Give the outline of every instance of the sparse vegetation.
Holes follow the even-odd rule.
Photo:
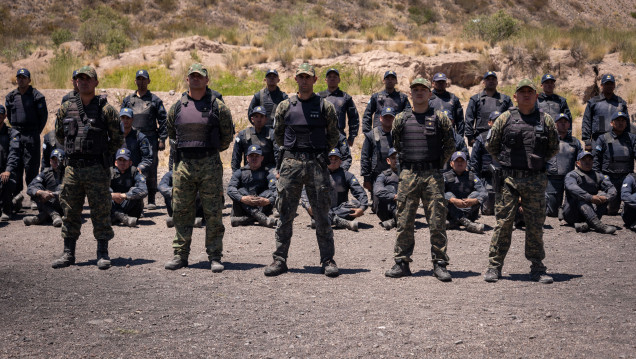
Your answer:
[[[489,42],[493,45],[501,41],[509,38],[515,35],[519,32],[519,22],[510,15],[500,9],[499,11],[489,16],[482,16],[478,18],[470,20],[463,30],[466,37],[473,38],[477,38]]]
[[[51,39],[56,47],[60,45],[62,43],[69,41],[73,39],[73,36],[71,32],[67,29],[61,28],[63,29],[58,29],[52,32],[51,37]]]
[[[157,64],[140,64],[136,65],[126,66],[109,70],[100,75],[100,87],[109,88],[122,88],[131,89],[135,88],[135,75],[137,70],[142,69],[148,70],[151,80],[149,89],[155,91],[168,91],[173,90],[178,91],[183,89],[183,77],[172,73],[164,66]]]
[[[51,61],[47,70],[50,86],[54,88],[71,88],[70,79],[74,70],[81,66],[81,60],[67,49],[62,48],[56,51],[56,55]]]

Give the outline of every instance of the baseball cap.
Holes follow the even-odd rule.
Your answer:
[[[433,78],[433,82],[440,81],[447,81],[447,76],[443,73],[436,73]]]
[[[313,66],[308,63],[304,63],[300,64],[296,71],[295,75],[306,74],[311,76],[315,76],[315,70]]]
[[[337,156],[338,158],[342,158],[342,156],[339,150],[335,148],[331,150],[328,155],[329,157],[332,156]]]
[[[260,106],[257,106],[253,108],[251,113],[250,116],[250,117],[258,113],[258,114],[262,114],[262,115],[266,116],[266,110],[264,107]]]
[[[611,118],[611,122],[612,121],[620,117],[625,118],[627,120],[629,119],[627,114],[619,111],[619,112],[614,113]]]
[[[72,74],[72,79],[76,79],[78,72],[78,70],[74,70]]]
[[[143,69],[139,70],[138,70],[136,74],[136,77],[143,77],[147,79],[149,79],[149,74],[147,70]]]
[[[565,114],[563,113],[561,113],[556,117],[555,122],[559,121],[559,120],[564,118],[569,121],[569,117]]]
[[[462,159],[466,160],[466,154],[464,152],[460,151],[455,151],[457,152],[454,152],[451,158],[451,161],[455,161],[456,159],[461,157]]]
[[[65,156],[65,152],[63,150],[59,149],[54,149],[51,154],[50,157],[51,158],[55,157],[59,159],[57,160],[63,160]]]
[[[6,112],[6,110],[4,106],[2,105],[0,105],[0,114],[5,114]]]
[[[387,158],[392,156],[393,154],[397,154],[397,150],[395,148],[391,147],[388,152]]]
[[[431,87],[431,85],[429,81],[420,76],[419,76],[413,80],[410,85],[410,88],[412,88],[415,86],[420,85],[425,86],[425,87],[430,89]]]
[[[133,116],[133,110],[130,108],[122,108],[120,111],[119,115],[120,117],[125,116],[132,118]]]
[[[329,68],[326,73],[325,75],[326,77],[329,73],[333,72],[339,76],[340,76],[340,75],[339,71],[335,68]]]
[[[496,78],[497,78],[497,74],[493,71],[489,71],[484,74],[483,79],[485,79],[490,76],[492,76]]]
[[[542,85],[545,81],[550,80],[556,81],[556,78],[550,74],[544,74],[541,79],[541,83]]]
[[[497,111],[492,111],[489,116],[489,120],[492,120],[494,122],[501,114],[501,112]]]
[[[517,92],[524,87],[529,87],[533,90],[536,91],[536,86],[530,79],[524,78],[526,79],[523,79],[518,83],[516,87],[515,92]]]
[[[247,154],[248,156],[255,153],[259,155],[262,155],[262,150],[260,146],[255,144],[252,144],[248,149]]]
[[[386,71],[383,77],[384,78],[385,78],[389,76],[393,76],[397,78],[397,76],[396,72],[392,70],[387,70],[389,71]]]
[[[208,77],[208,72],[204,65],[200,63],[195,63],[189,67],[187,75],[188,76],[194,73],[197,73],[205,77]]]
[[[77,70],[77,75],[75,76],[79,76],[80,74],[84,74],[90,77],[90,78],[97,79],[97,74],[95,69],[91,66],[83,66]]]
[[[582,158],[586,156],[590,156],[593,157],[593,154],[591,152],[585,151],[583,151],[579,153],[577,157],[577,161],[581,160]]]
[[[607,82],[614,82],[615,84],[615,79],[613,75],[611,74],[604,74],[602,77],[601,84],[603,84]]]
[[[24,68],[21,68],[17,71],[16,76],[16,77],[20,76],[24,76],[28,78],[30,78],[30,73],[28,69]]]
[[[391,107],[386,107],[382,110],[381,115],[382,117],[386,115],[389,115],[395,117],[395,108]]]
[[[277,76],[279,76],[279,75],[276,69],[268,69],[265,75],[265,77],[266,77],[271,74],[273,74]]]
[[[123,158],[126,160],[130,160],[131,152],[129,149],[125,148],[120,148],[116,153],[116,159]]]

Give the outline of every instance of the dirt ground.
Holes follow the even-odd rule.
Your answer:
[[[360,232],[335,230],[336,258],[342,276],[332,279],[321,275],[316,240],[304,210],[296,219],[289,261],[290,272],[274,278],[263,276],[264,266],[270,263],[274,245],[274,230],[257,226],[232,228],[229,223],[230,207],[224,209],[224,273],[211,274],[203,246],[204,229],[194,229],[190,268],[171,272],[162,267],[172,256],[171,242],[175,230],[166,228],[163,201],[158,197],[159,209],[145,213],[137,228],[115,227],[116,235],[109,248],[114,268],[102,272],[95,266],[95,244],[87,209],[77,250],[77,265],[54,271],[49,264],[63,251],[59,229],[48,226],[24,226],[20,218],[33,212],[25,209],[15,221],[0,224],[0,357],[57,358],[77,357],[140,358],[208,357],[235,358],[295,358],[318,357],[334,358],[445,357],[459,358],[506,357],[601,357],[622,358],[635,357],[636,301],[636,234],[624,228],[609,236],[576,233],[573,228],[561,226],[557,219],[548,219],[545,226],[546,264],[556,283],[546,286],[528,280],[529,264],[523,254],[524,231],[515,231],[502,280],[493,285],[482,280],[492,228],[483,235],[448,230],[451,283],[442,283],[432,277],[427,225],[421,209],[418,213],[413,277],[398,279],[384,278],[384,271],[391,267],[395,230],[385,231],[369,211],[361,218]],[[608,223],[621,225],[620,217],[606,217]],[[495,217],[486,217],[481,220],[492,227]]]

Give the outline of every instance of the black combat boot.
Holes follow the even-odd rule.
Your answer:
[[[338,216],[334,216],[333,220],[333,224],[338,228],[344,228],[353,231],[358,231],[358,222],[354,220],[350,221],[342,218]]]
[[[464,226],[468,232],[480,234],[484,234],[484,224],[478,224],[472,221],[465,217],[459,220],[460,224]]]
[[[44,223],[45,221],[46,215],[42,213],[37,214],[39,215],[33,216],[27,216],[23,218],[23,223],[24,221],[25,226],[35,225],[39,225]]]
[[[75,263],[75,256],[76,240],[72,239],[64,238],[64,251],[61,257],[52,262],[52,268],[62,268],[67,267]]]
[[[149,210],[156,210],[157,208],[156,204],[155,203],[155,195],[153,194],[149,194],[147,198],[147,204],[146,208]]]
[[[501,269],[499,268],[488,268],[484,275],[484,281],[492,283],[497,282],[501,277]]]
[[[277,222],[275,218],[272,218],[267,216],[263,213],[259,211],[256,211],[252,213],[252,215],[258,222],[260,224],[267,227],[271,228],[275,226]]]
[[[175,270],[189,266],[188,265],[188,261],[187,257],[185,258],[179,255],[174,255],[173,259],[167,262],[164,266],[165,269],[170,270]]]
[[[224,266],[221,262],[220,258],[210,259],[211,269],[211,271],[214,273],[219,273],[223,271],[224,270]]]
[[[253,217],[247,216],[231,216],[230,220],[231,224],[232,227],[245,226],[252,224],[254,221]]]
[[[288,268],[285,262],[281,260],[275,259],[271,264],[265,267],[264,274],[266,276],[277,276],[284,273],[288,271]]]
[[[12,200],[13,206],[13,212],[16,213],[17,213],[22,209],[23,205],[23,201],[24,197],[22,193],[18,193]]]
[[[442,261],[438,261],[433,263],[434,265],[433,275],[439,280],[443,282],[448,282],[452,281],[452,277],[451,275],[446,268],[447,264],[447,263]]]
[[[130,227],[135,227],[137,224],[137,218],[135,217],[130,217],[124,213],[122,212],[116,211],[113,213],[113,217],[114,217],[116,221],[120,222],[122,225]]]
[[[111,263],[110,258],[108,254],[108,240],[97,240],[97,267],[102,270],[110,269]]]
[[[388,277],[394,278],[398,278],[406,276],[410,276],[412,275],[411,271],[409,267],[409,262],[403,261],[399,260],[401,261],[396,261],[395,265],[389,270],[385,272],[385,276]]]
[[[581,223],[575,223],[574,225],[576,232],[583,233],[588,232],[589,230],[589,226],[587,223],[583,222]]]
[[[170,228],[174,227],[174,224],[173,217],[167,217],[166,220],[166,224],[168,228]]]
[[[381,222],[381,226],[386,230],[391,230],[391,229],[396,227],[396,223],[395,219],[391,218],[391,219]]]
[[[340,275],[339,270],[334,260],[332,259],[325,261],[322,265],[321,269],[321,273],[328,277],[336,277]]]
[[[553,278],[546,273],[546,268],[541,261],[533,262],[531,266],[530,277],[531,280],[544,284],[549,284],[553,283]]]
[[[594,229],[597,232],[603,234],[613,234],[616,230],[617,229],[613,226],[607,225],[602,223],[598,218],[595,218],[589,221],[589,223],[590,227]]]

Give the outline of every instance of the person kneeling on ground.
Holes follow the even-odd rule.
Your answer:
[[[115,167],[111,169],[111,178],[110,187],[112,200],[111,215],[111,219],[113,223],[119,222],[126,226],[133,227],[137,225],[138,218],[141,217],[144,205],[143,198],[147,196],[148,192],[145,177],[138,171],[136,167],[132,166],[131,153],[127,148],[120,148],[116,154]]]
[[[332,225],[338,228],[344,228],[354,231],[358,231],[358,222],[353,220],[363,215],[368,205],[368,198],[363,188],[353,174],[341,168],[342,161],[341,152],[337,149],[333,149],[328,153],[329,159],[328,169],[330,173],[332,185],[331,198],[331,208],[329,212],[329,217]],[[306,193],[303,191],[302,200],[302,205],[313,218],[313,215]],[[350,201],[347,198],[350,190],[355,199]]]
[[[487,192],[480,179],[472,172],[466,170],[467,164],[465,152],[457,151],[452,155],[450,165],[452,170],[444,173],[445,191],[445,197],[448,202],[448,212],[449,228],[458,228],[461,224],[468,232],[481,234],[484,233],[484,224],[474,223],[479,217],[479,210],[481,205],[488,196]]]
[[[397,164],[397,152],[394,148],[390,148],[386,160],[390,167],[381,173],[376,179],[373,188],[373,193],[376,198],[373,203],[377,215],[381,221],[381,225],[386,231],[396,227],[397,209],[397,194],[399,178]]]
[[[636,231],[636,173],[632,173],[626,177],[621,188],[621,199],[624,203],[622,217],[625,224],[625,227],[631,229],[632,231]]]
[[[577,232],[586,232],[591,228],[600,233],[607,234],[611,234],[615,232],[616,228],[602,223],[600,219],[608,210],[608,203],[617,196],[617,192],[609,177],[593,170],[593,155],[589,152],[581,152],[577,157],[577,168],[566,175],[565,180],[565,186],[566,200],[563,211],[563,218],[569,224],[575,226]]]
[[[64,172],[64,168],[63,164],[64,158],[64,151],[55,148],[50,155],[50,166],[45,168],[29,185],[26,192],[37,205],[38,215],[24,217],[23,221],[26,226],[42,224],[51,219],[54,227],[61,227],[62,223],[62,213],[63,213],[59,199]]]
[[[172,201],[173,175],[173,171],[169,170],[163,177],[158,185],[158,190],[164,198],[165,203],[168,215],[166,219],[166,224],[168,228],[174,227]],[[200,197],[199,198],[198,193],[195,202],[196,210],[196,214],[195,221],[193,227],[202,228],[204,224],[204,219],[203,221],[204,214]]]
[[[277,225],[278,221],[274,217],[269,217],[273,211],[273,205],[277,197],[275,173],[269,168],[261,166],[264,158],[261,146],[252,144],[247,151],[247,164],[234,172],[228,184],[227,194],[233,201],[231,217],[231,225],[234,227],[252,224],[255,220],[261,225],[272,228]]]

